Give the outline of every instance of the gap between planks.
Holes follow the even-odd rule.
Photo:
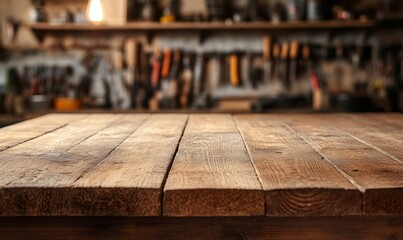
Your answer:
[[[287,216],[356,215],[362,214],[362,193],[353,185],[331,164],[326,161],[322,162],[323,156],[314,149],[294,131],[286,128],[284,120],[269,118],[265,116],[256,115],[242,116],[238,115],[235,119],[259,178],[266,196],[266,216]],[[351,201],[351,206],[345,205],[345,201]],[[311,177],[306,179],[306,174]],[[320,172],[328,172],[324,175]],[[340,198],[334,198],[337,194]],[[303,154],[300,159],[299,154]]]
[[[111,114],[117,116],[118,118],[105,126],[104,127],[99,129],[95,132],[82,139],[75,144],[72,145],[65,149],[63,153],[65,153],[84,142],[92,137],[93,137],[104,130],[110,127],[117,122],[124,118],[124,115],[116,114]],[[70,123],[64,125],[64,126],[53,130],[29,140],[30,141],[45,135],[56,131],[65,127],[66,127],[72,123],[88,119],[94,116],[94,114],[92,114],[81,118],[77,119],[73,121]],[[6,187],[12,184],[16,180],[12,181],[11,181],[4,185],[4,187]],[[88,172],[92,170],[90,169],[89,169]],[[19,145],[23,144],[21,143],[22,144],[17,144]]]
[[[190,116],[182,140],[179,144],[179,149],[175,158],[164,188],[165,193],[163,201],[164,209],[163,215],[176,217],[187,216],[241,216],[264,215],[264,192],[251,160],[247,153],[247,149],[235,122],[230,114],[195,114]]]
[[[302,116],[298,120],[296,115],[284,117],[289,125],[298,129],[295,129],[300,135],[307,138],[305,141],[327,158],[331,162],[353,179],[360,186],[364,196],[363,205],[364,215],[392,215],[401,214],[403,210],[401,199],[402,194],[401,175],[399,175],[403,167],[401,163],[389,158],[389,157],[347,133],[334,126],[341,126],[343,129],[349,126],[332,119],[329,123],[329,118],[321,116],[316,118]],[[367,133],[354,130],[354,127],[347,130],[355,131],[360,136],[366,137],[375,143],[387,148],[390,147],[382,143],[382,136],[373,135],[373,138],[369,138]],[[355,119],[353,126],[359,126],[359,121]],[[395,141],[399,142],[400,138],[394,137]],[[381,128],[374,131],[382,133]],[[389,135],[383,134],[387,137]]]
[[[111,155],[121,144],[129,138],[135,133],[148,121],[149,121],[152,116],[153,115],[149,115],[147,120],[140,124],[132,133],[128,135],[124,138],[112,149],[101,159],[100,159],[86,169],[78,178],[74,180],[73,184],[80,180],[80,179],[84,177],[95,168]],[[128,115],[122,115],[122,117],[115,121],[117,122],[120,120],[121,120],[127,116]],[[95,134],[93,136],[104,130],[110,127],[111,126],[108,126],[106,127]],[[91,136],[81,141],[83,142],[91,137],[93,137]]]
[[[164,190],[167,180],[169,174],[172,168],[173,163],[178,153],[180,144],[184,135],[189,119],[189,114],[188,114],[183,128],[181,134],[180,139],[179,137],[178,143],[176,147],[172,158],[168,166],[168,168],[165,174],[164,178],[162,182],[161,189],[161,195],[160,202],[161,208],[160,206],[161,211],[160,212],[160,216],[163,216],[164,214],[164,195],[165,191]]]
[[[20,145],[33,140],[61,129],[64,128],[70,124],[90,117],[90,115],[84,115],[86,114],[82,115],[76,115],[79,117],[76,119],[71,119],[71,122],[62,123],[58,124],[61,126],[55,126],[55,127],[36,134],[31,137],[25,138],[20,139],[22,140],[14,140],[17,142],[3,147],[0,147],[0,153],[12,148]],[[51,115],[47,115],[37,118],[33,119],[17,124],[16,124],[0,129],[1,132],[6,131],[6,132],[13,128],[18,127],[23,124],[26,124],[34,122],[38,121],[44,118],[46,121],[46,118],[57,116],[57,114],[49,114]],[[66,115],[69,116],[71,115]]]
[[[286,127],[295,133],[307,144],[324,159],[332,166],[343,176],[354,186],[361,192],[362,199],[361,202],[361,214],[364,214],[364,197],[365,189],[354,180],[353,178],[331,161],[323,154],[317,149],[303,136],[293,128],[285,121],[285,123]]]
[[[365,140],[360,137],[355,133],[350,130],[346,129],[342,129],[343,127],[336,126],[336,128],[345,133],[351,137],[374,149],[385,155],[393,160],[403,164],[403,159],[401,159],[383,149]],[[347,114],[349,115],[345,115],[352,121],[365,120],[367,124],[369,124],[373,123],[373,121],[381,122],[388,125],[392,128],[399,130],[399,127],[395,125],[390,124],[386,121],[381,121],[382,119],[369,120],[365,119],[362,115],[355,115]],[[390,115],[393,116],[395,115]]]
[[[298,135],[300,139],[301,139],[306,143],[316,152],[332,166],[340,173],[353,185],[363,193],[365,192],[365,189],[360,185],[349,175],[344,171],[341,169],[331,161],[323,154],[322,155],[321,151],[316,148],[301,134],[292,127],[285,121],[285,126],[292,131],[297,135]]]
[[[264,212],[266,215],[268,211],[267,206],[267,191],[264,191],[263,185],[260,175],[259,177],[259,173],[251,155],[249,147],[246,143],[244,136],[241,131],[238,122],[235,118],[235,115],[232,115],[231,117],[234,122],[237,129],[243,141],[243,144],[246,150],[247,150],[247,154],[250,160],[255,171],[255,173],[260,184],[261,188],[264,192]]]
[[[352,177],[330,161],[327,157],[322,154],[320,150],[316,149],[308,140],[285,121],[284,121],[287,127],[292,131],[296,133],[299,137],[328,162],[338,171],[350,182],[362,192],[365,192],[365,189],[357,183],[355,181]],[[167,179],[171,171],[172,166],[178,153],[179,147],[182,141],[182,138],[188,125],[189,115],[187,117],[179,139],[176,146],[174,153],[169,163],[167,171],[165,173],[161,187],[161,197],[160,201],[161,207],[161,213],[163,216],[164,210],[163,206],[164,194],[164,190]],[[249,159],[253,167],[256,174],[258,180],[263,190],[262,183],[258,172],[248,147],[246,143],[243,135],[239,127],[238,122],[234,120],[234,115],[231,115],[231,119],[233,120],[236,125],[237,131],[242,138],[243,143],[247,151]],[[346,134],[358,141],[378,151],[379,150],[371,146],[364,141],[352,135],[347,132],[337,128],[337,129],[342,131]],[[107,154],[110,155],[124,140],[123,140],[113,149]],[[97,163],[94,167],[104,160],[106,157],[101,160],[101,161]],[[109,127],[114,123],[112,123],[105,128]],[[85,175],[85,173],[82,175],[78,179]],[[98,132],[103,130],[101,128]],[[92,170],[88,170],[89,173]],[[267,209],[264,210],[267,212]],[[383,152],[380,153],[384,154]],[[266,204],[266,197],[265,202]],[[266,196],[266,190],[265,193]]]

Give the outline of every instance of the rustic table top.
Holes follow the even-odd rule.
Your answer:
[[[0,216],[215,216],[329,216],[362,215],[379,216],[384,215],[403,216],[403,114],[321,115],[296,115],[154,114],[123,115],[119,114],[52,114],[0,129]]]

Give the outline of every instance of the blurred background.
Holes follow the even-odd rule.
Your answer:
[[[403,0],[359,0],[355,1],[337,0],[0,0],[0,126],[47,113],[58,112],[250,112],[380,112],[403,111]]]

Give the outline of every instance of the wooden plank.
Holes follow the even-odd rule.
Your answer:
[[[266,194],[266,214],[270,216],[329,216],[352,215],[362,215],[362,196],[359,190],[353,185],[329,163],[294,132],[288,128],[283,120],[275,120],[266,115],[240,115],[235,118],[259,177]]]
[[[71,123],[64,127],[48,133],[24,143],[18,145],[1,153],[0,158],[1,167],[0,172],[2,178],[0,178],[0,187],[10,184],[13,181],[27,175],[35,177],[42,168],[46,167],[44,164],[56,157],[62,156],[65,152],[109,125],[122,116],[110,115],[96,114]],[[55,118],[55,121],[63,121],[59,119],[65,117],[62,115]]]
[[[74,215],[103,215],[136,216],[157,216],[161,214],[161,198],[163,184],[172,161],[188,117],[187,115],[174,115],[167,114],[163,115],[154,115],[140,128],[120,145],[106,158],[92,170],[75,182],[70,190],[70,196],[68,209],[68,213]]]
[[[84,118],[89,116],[86,114],[51,114],[37,118],[13,125],[0,129],[0,152],[22,143],[33,139],[37,137],[50,132],[58,129],[65,126],[70,123]]]
[[[37,156],[52,155],[52,156],[59,155],[63,153],[99,131],[109,126],[122,117],[121,115],[111,114],[95,114],[88,117],[70,124],[60,129],[50,132],[23,144],[16,146],[6,152],[7,154],[33,156]]]
[[[242,139],[231,116],[227,115],[191,115],[165,186],[164,190],[163,215],[168,216],[243,216],[264,215],[264,194],[253,166],[249,158]]]
[[[54,156],[46,158],[33,158],[30,162],[30,167],[36,169],[35,171],[30,170],[25,172],[23,176],[6,185],[2,192],[2,196],[0,206],[0,215],[13,216],[35,216],[70,215],[68,207],[71,194],[69,190],[73,183],[82,176],[86,174],[107,156],[121,143],[142,125],[148,117],[148,115],[126,115],[112,125],[100,131],[96,134],[59,156]]]
[[[313,116],[305,115],[284,115],[292,129],[293,129],[306,141],[327,160],[336,167],[355,185],[364,193],[363,209],[365,215],[403,215],[403,164],[395,161],[386,156],[382,153],[372,148],[352,137],[346,133],[336,128],[324,118],[317,115]]]
[[[366,115],[325,115],[324,117],[328,123],[350,134],[354,138],[375,149],[381,152],[392,159],[401,163],[403,163],[403,153],[402,149],[403,143],[403,127],[392,126],[383,122],[370,118]]]
[[[140,239],[144,240],[163,239],[182,239],[203,240],[208,239],[212,240],[257,239],[283,240],[308,239],[317,240],[328,239],[403,239],[402,217],[319,217],[315,218],[287,217],[282,218],[262,217],[202,218],[165,218],[161,217],[145,218],[116,218],[66,217],[50,218],[0,218],[0,240],[30,240],[34,239],[49,240],[106,239]]]

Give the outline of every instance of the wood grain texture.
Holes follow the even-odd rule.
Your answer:
[[[5,240],[63,240],[91,239],[104,240],[111,239],[115,240],[140,239],[144,240],[161,239],[182,239],[203,240],[207,239],[216,240],[238,240],[253,239],[284,240],[307,239],[317,240],[330,239],[360,239],[364,240],[393,239],[403,239],[402,217],[322,217],[318,218],[306,217],[283,217],[279,218],[265,217],[200,218],[169,218],[165,217],[141,218],[81,218],[68,218],[0,218],[0,239]]]
[[[330,124],[348,133],[354,138],[375,149],[381,152],[392,159],[401,163],[403,163],[403,153],[402,149],[403,141],[403,127],[394,126],[375,120],[370,117],[372,115],[326,115],[322,117]],[[392,118],[396,115],[387,115]]]
[[[358,215],[362,214],[362,196],[359,190],[354,186],[328,162],[293,131],[288,128],[283,120],[274,120],[270,116],[252,115],[240,115],[235,118],[257,172],[266,194],[266,214],[270,216],[325,216]]]
[[[401,115],[347,115],[240,115],[236,116],[216,114],[210,115],[187,115],[167,114],[157,115],[85,114],[81,115],[52,115],[6,128],[1,138],[12,143],[7,149],[0,150],[0,216],[162,216],[201,217],[262,216],[300,217],[360,215],[373,216],[403,216],[403,184],[402,142],[400,121]],[[13,139],[13,133],[22,135]]]
[[[65,126],[68,124],[83,118],[87,117],[89,115],[61,114],[52,114],[30,120],[17,124],[13,125],[0,129],[0,152],[22,143],[30,140]]]
[[[89,171],[100,161],[101,161],[123,141],[135,131],[148,117],[147,115],[128,116],[118,115],[118,121],[113,121],[114,124],[100,130],[99,132],[84,140],[77,145],[59,155],[41,156],[32,155],[28,156],[10,155],[19,162],[24,159],[30,163],[31,169],[20,168],[10,172],[17,178],[5,185],[2,191],[3,197],[0,206],[0,215],[69,215],[68,205],[71,197],[69,189],[76,180]],[[94,124],[94,126],[103,127],[105,122],[98,124]],[[52,141],[48,145],[53,146]]]
[[[397,127],[401,129],[402,127],[403,129],[403,114],[399,113],[390,113],[386,114],[361,114],[360,116],[365,119],[369,119],[377,121],[380,125],[384,124],[388,124],[388,125]]]
[[[227,115],[191,115],[165,186],[164,191],[163,213],[167,216],[243,216],[264,215],[264,194],[253,166],[249,158],[242,139],[231,116]]]
[[[73,122],[61,128],[43,135],[28,142],[14,147],[6,152],[7,154],[31,156],[56,156],[61,154],[73,147],[105,128],[109,126],[122,117],[121,115],[111,114],[95,114],[81,120]],[[61,117],[57,119],[63,118]]]
[[[70,190],[69,213],[76,215],[152,216],[157,216],[161,214],[161,195],[164,182],[185,126],[188,116],[186,115],[174,115],[166,114],[164,115],[153,115],[147,122],[121,144],[109,155],[93,169],[75,182]]]
[[[0,186],[5,186],[14,181],[24,181],[25,178],[29,182],[33,182],[37,181],[39,173],[48,169],[47,164],[51,163],[60,165],[64,165],[63,155],[64,153],[93,135],[117,121],[121,117],[116,115],[93,115],[78,121],[73,122],[65,126],[24,143],[2,152],[0,156],[1,170]],[[58,159],[58,161],[53,160]]]
[[[364,193],[363,209],[365,215],[403,215],[403,164],[399,163],[373,148],[352,137],[334,126],[324,118],[320,116],[299,115],[283,116],[292,128],[299,133],[302,138],[306,141],[317,151],[342,172],[355,185]]]

